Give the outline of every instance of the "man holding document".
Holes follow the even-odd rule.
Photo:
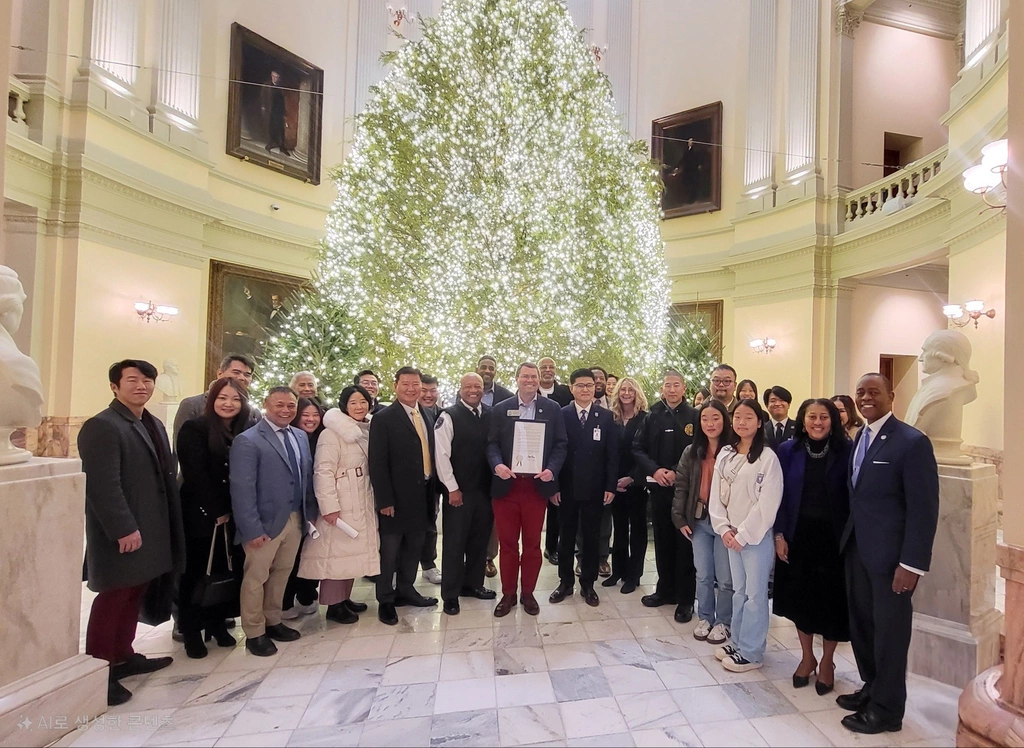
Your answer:
[[[566,432],[560,405],[539,395],[540,375],[536,363],[524,362],[516,369],[517,394],[494,405],[489,429],[487,458],[494,475],[491,487],[494,514],[498,533],[502,596],[494,612],[495,617],[505,617],[520,600],[527,614],[537,615],[540,608],[533,594],[542,562],[540,542],[547,501],[558,492],[557,476],[565,459],[567,446]],[[522,570],[521,597],[517,598],[520,566]],[[518,550],[522,537],[522,553]]]

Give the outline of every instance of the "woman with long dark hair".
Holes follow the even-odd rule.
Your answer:
[[[729,414],[725,406],[715,399],[708,399],[699,410],[699,425],[691,445],[685,448],[676,469],[676,486],[671,515],[675,526],[692,543],[696,571],[698,623],[693,633],[695,639],[717,645],[723,645],[729,638],[732,624],[733,589],[728,550],[712,527],[708,508],[716,458],[722,448],[733,440]]]
[[[779,561],[775,568],[773,613],[790,619],[796,625],[802,650],[802,660],[793,675],[793,686],[799,688],[808,685],[810,676],[817,669],[816,692],[822,696],[833,690],[835,669],[834,654],[838,641],[849,641],[849,623],[844,568],[839,542],[849,516],[847,473],[852,447],[835,404],[830,399],[808,399],[801,405],[797,416],[795,437],[779,446],[777,452],[784,479],[783,499],[775,523],[775,549]],[[823,651],[820,663],[814,658],[813,641],[815,633],[823,637]]]
[[[222,378],[211,384],[204,415],[183,424],[178,435],[176,449],[183,481],[180,492],[186,539],[186,567],[180,579],[178,598],[178,627],[183,636],[186,655],[191,658],[204,658],[208,652],[204,642],[214,638],[220,647],[233,647],[237,641],[226,631],[225,618],[238,614],[236,600],[233,605],[201,607],[194,598],[197,585],[205,577],[212,548],[214,572],[227,570],[228,553],[240,556],[233,550],[235,530],[232,522],[228,455],[233,439],[245,429],[249,413],[247,392],[234,379]],[[238,556],[233,571],[240,581],[242,571]]]
[[[732,642],[716,649],[715,655],[730,672],[745,672],[762,667],[769,625],[768,583],[774,559],[773,526],[782,497],[783,483],[780,465],[775,453],[767,447],[763,427],[765,416],[758,402],[749,399],[739,401],[732,414],[733,442],[721,450],[716,460],[709,504],[712,525],[728,550],[734,588]]]
[[[758,400],[758,389],[756,383],[750,379],[745,379],[740,381],[737,386],[736,395],[737,399],[741,400],[746,399]]]
[[[705,387],[702,387],[695,392],[693,399],[693,407],[696,409],[700,407],[704,401],[711,398],[711,391]]]
[[[837,409],[841,419],[841,423],[848,437],[852,442],[855,438],[857,433],[864,424],[864,420],[860,415],[852,398],[848,395],[834,395],[831,400]]]

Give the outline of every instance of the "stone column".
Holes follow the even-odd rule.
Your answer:
[[[774,144],[774,115],[773,111],[775,72],[777,0],[750,0],[750,22],[748,44],[748,90],[747,99],[744,178],[744,187],[753,187],[771,182]]]
[[[92,0],[92,11],[88,61],[94,67],[104,71],[132,91],[138,77],[141,6],[139,0]]]
[[[1024,494],[1024,460],[1006,459],[1003,472],[1004,499],[1003,516],[1004,543],[996,550],[1001,575],[1006,579],[1006,592],[1004,664],[985,671],[969,684],[960,699],[957,746],[1021,745],[1024,732]],[[1008,127],[1010,150],[1006,241],[1008,247],[1019,247],[1024,240],[1024,55],[1009,56]],[[1024,431],[1018,427],[1024,414],[1024,404],[1008,396],[1004,403],[1004,455],[1024,455]],[[1024,281],[1024,253],[1008,250],[1005,260],[1005,286],[1007,290],[1018,289]],[[1024,326],[1024,294],[1006,293],[1004,317],[1007,331]],[[1010,6],[1009,41],[1013,49],[1024,50],[1024,3],[1012,2]],[[1006,346],[1003,372],[1009,383],[1024,369],[1024,350],[1019,346]]]
[[[184,118],[191,124],[198,122],[200,94],[201,0],[163,0],[162,10],[159,61],[156,84],[157,106]]]
[[[1001,0],[966,0],[965,15],[964,44],[964,59],[969,61],[1001,24],[1002,8]]]
[[[790,42],[788,80],[788,101],[786,127],[786,172],[788,176],[815,165],[816,160],[817,132],[819,29],[819,2],[815,0],[791,0]]]

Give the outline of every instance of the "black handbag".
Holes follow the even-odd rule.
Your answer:
[[[225,605],[238,602],[240,591],[239,581],[233,571],[231,551],[228,540],[227,523],[214,529],[205,577],[198,582],[193,594],[192,601],[194,605],[203,608]],[[222,528],[227,562],[227,570],[214,573],[212,569],[218,533]]]

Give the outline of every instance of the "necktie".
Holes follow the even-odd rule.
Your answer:
[[[782,423],[776,423],[775,428],[775,439],[777,443],[781,443],[783,439],[784,431],[784,427]]]
[[[585,426],[586,422],[588,418],[588,414],[587,410],[582,410],[580,413],[580,422],[581,426]]]
[[[870,427],[865,426],[862,432],[854,459],[852,475],[852,484],[856,486],[863,461],[865,459],[871,432]]]
[[[423,469],[425,476],[429,476],[432,470],[428,440],[424,430],[418,407],[412,410],[413,422],[421,443]]]
[[[280,432],[283,438],[291,470],[295,478],[293,493],[294,503],[296,507],[301,507],[303,494],[301,473],[299,467],[298,460],[287,429],[281,429]]]
[[[479,419],[481,414],[479,408],[473,408],[473,413],[475,417]]]

